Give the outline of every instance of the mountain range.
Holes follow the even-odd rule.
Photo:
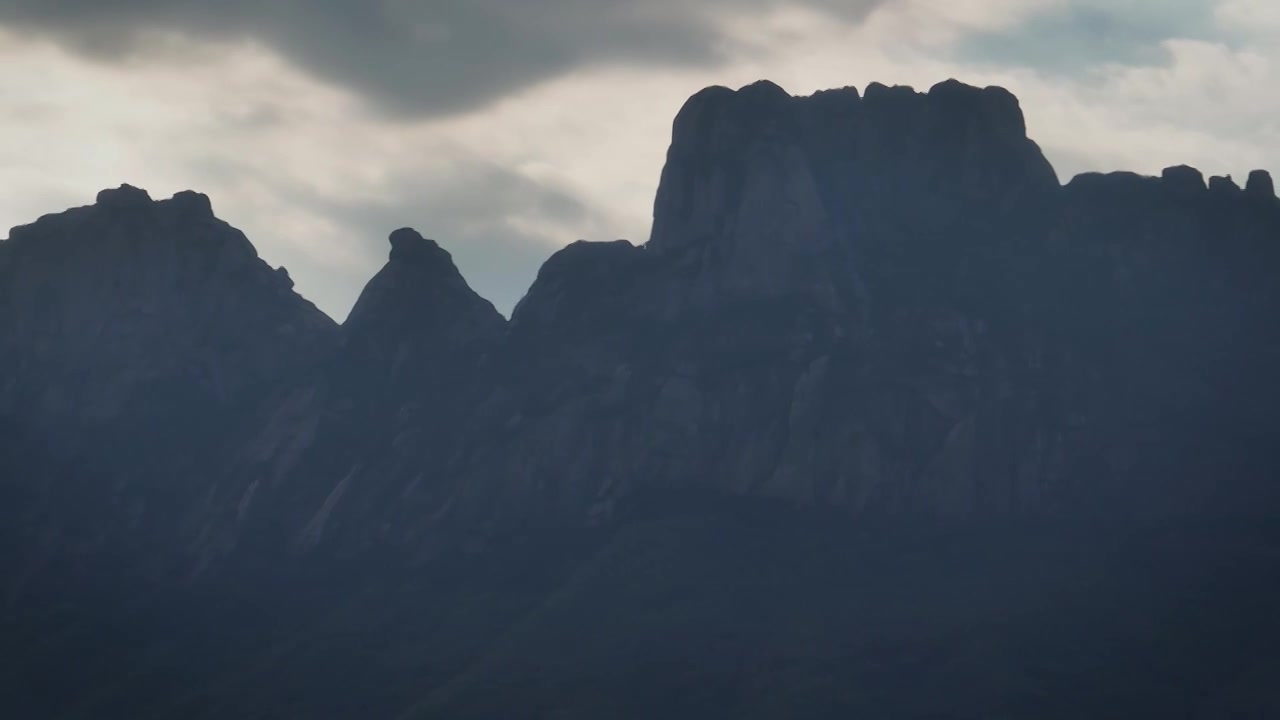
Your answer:
[[[1012,93],[949,81],[923,92],[878,84],[794,97],[770,82],[697,92],[676,115],[647,243],[578,241],[551,255],[508,320],[469,287],[442,245],[406,227],[390,233],[389,257],[340,326],[316,309],[195,191],[159,201],[129,184],[100,192],[95,202],[14,228],[0,249],[0,631],[6,636],[0,706],[11,717],[586,718],[617,717],[1242,718],[1280,715],[1280,619],[1272,612],[1280,593],[1280,201],[1265,170],[1239,183],[1179,165],[1154,176],[1085,173],[1063,184],[1033,140]]]

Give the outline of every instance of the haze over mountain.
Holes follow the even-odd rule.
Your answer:
[[[1012,93],[947,80],[924,92],[878,84],[793,97],[771,82],[697,92],[676,115],[647,242],[574,243],[550,256],[508,320],[469,287],[445,246],[408,228],[391,231],[389,257],[340,326],[295,292],[287,270],[273,267],[195,191],[158,201],[131,185],[102,191],[95,202],[15,228],[0,246],[0,441],[7,680],[0,705],[16,716],[91,717],[1168,717],[1235,717],[1277,709],[1278,484],[1280,201],[1265,170],[1238,182],[1177,165],[1156,176],[1086,173],[1063,184],[1034,141]]]

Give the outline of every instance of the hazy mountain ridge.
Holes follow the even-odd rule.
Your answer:
[[[435,558],[533,527],[590,539],[620,523],[614,553],[623,564],[642,561],[632,537],[658,533],[656,556],[688,572],[675,539],[698,531],[636,529],[617,513],[636,498],[706,496],[822,508],[852,524],[942,522],[974,527],[1029,520],[1074,528],[1191,518],[1198,522],[1273,517],[1277,504],[1280,331],[1280,201],[1266,172],[1252,173],[1245,187],[1180,166],[1155,179],[1124,173],[1082,175],[1063,186],[1027,132],[1016,97],[947,81],[925,93],[875,84],[795,98],[768,82],[698,92],[677,115],[647,244],[576,242],[550,257],[508,322],[469,288],[444,248],[406,228],[392,232],[390,256],[340,328],[309,304],[194,192],[155,202],[135,187],[104,191],[95,203],[15,229],[0,247],[0,444],[6,581],[13,617],[70,589],[117,583],[124,598],[231,586],[308,593],[336,577],[353,578],[350,593],[303,602],[297,615],[352,623],[378,606],[359,595]],[[581,580],[562,587],[548,575],[492,615],[495,626],[525,618],[506,647],[479,649],[438,692],[386,701],[432,709],[466,707],[499,668],[519,663],[541,623],[561,624],[559,609],[605,596],[594,552],[557,550]]]
[[[471,527],[502,515],[512,522],[596,522],[623,496],[638,489],[699,487],[870,511],[939,514],[1203,511],[1207,501],[1245,506],[1234,485],[1260,477],[1221,480],[1214,473],[1265,474],[1268,464],[1246,465],[1265,446],[1238,447],[1246,428],[1218,432],[1223,423],[1249,422],[1254,438],[1276,429],[1250,403],[1277,393],[1261,358],[1274,357],[1278,341],[1268,322],[1276,302],[1271,275],[1280,205],[1257,172],[1247,191],[1176,167],[1157,179],[1127,175],[1081,176],[1063,188],[1025,130],[1017,103],[1007,92],[947,82],[924,94],[872,85],[864,99],[851,89],[795,99],[769,83],[699,92],[678,115],[648,245],[577,243],[551,257],[484,361],[449,373],[474,387],[446,424],[468,429],[446,442],[430,419],[403,419],[384,450],[330,469],[320,488],[381,494],[391,535],[420,533],[427,518]],[[424,378],[444,373],[440,360],[410,354],[405,362]],[[396,318],[434,307],[390,304],[384,312]],[[406,418],[416,397],[404,392],[394,413]],[[425,451],[423,435],[441,440]],[[342,501],[326,517],[345,515]]]

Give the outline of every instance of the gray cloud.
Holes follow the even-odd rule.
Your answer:
[[[415,116],[441,115],[474,109],[499,96],[589,63],[614,62],[637,64],[704,65],[723,61],[726,41],[716,29],[716,13],[760,10],[788,4],[782,0],[541,0],[179,0],[0,0],[0,23],[48,35],[81,52],[106,60],[133,58],[153,51],[182,52],[171,43],[161,42],[155,31],[173,31],[201,39],[251,38],[271,46],[317,77],[349,87],[392,114]],[[797,4],[810,5],[856,19],[887,0],[803,0]]]
[[[1213,23],[1213,0],[1075,0],[1070,3],[1034,16],[1013,28],[999,32],[976,33],[966,38],[959,49],[957,58],[1003,66],[1031,68],[1050,73],[1075,73],[1104,64],[1155,65],[1167,63],[1171,58],[1160,43],[1169,39],[1220,39]]]

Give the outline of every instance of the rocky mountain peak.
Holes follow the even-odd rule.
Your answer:
[[[954,119],[966,115],[987,131],[1015,142],[1026,138],[1026,126],[1024,117],[1017,97],[1006,89],[998,86],[989,86],[982,88],[971,86],[954,79],[950,79],[932,86],[926,96],[936,111]]]
[[[215,217],[209,196],[189,189],[175,194],[168,202],[172,206],[190,215],[211,219]]]
[[[948,79],[922,94],[907,86],[869,85],[863,98],[852,87],[805,97],[792,97],[777,85],[764,80],[735,90],[717,86],[699,91],[686,102],[673,123],[672,140],[656,198],[650,247],[661,253],[704,243],[707,238],[726,231],[747,199],[743,194],[770,178],[787,192],[749,199],[765,201],[780,213],[814,222],[829,199],[818,197],[813,178],[837,171],[844,181],[861,177],[912,174],[914,183],[936,182],[928,176],[942,172],[947,182],[962,183],[972,175],[998,173],[1001,184],[1024,183],[1042,191],[1056,185],[1056,175],[1033,142],[1026,138],[1025,121],[1016,97],[1001,87],[978,88]]]
[[[101,190],[96,197],[96,204],[105,207],[135,207],[148,205],[153,201],[146,190],[127,184],[123,184],[117,188]]]
[[[447,357],[475,338],[497,338],[504,330],[506,321],[491,303],[474,292],[460,273],[448,251],[411,228],[402,228],[391,232],[389,261],[366,285],[343,326],[350,353],[368,356],[360,362],[391,363],[397,373],[408,362],[424,363],[423,355]]]
[[[428,311],[448,314],[455,302],[470,306],[487,306],[497,315],[491,304],[481,298],[471,289],[454,263],[451,254],[435,241],[410,228],[399,228],[388,236],[391,247],[388,262],[370,281],[353,308],[345,324],[349,328],[359,325],[372,315],[387,312],[415,314]]]
[[[1209,177],[1208,188],[1211,192],[1230,195],[1242,191],[1239,186],[1230,175]]]
[[[145,282],[160,284],[180,281],[187,272],[222,277],[252,275],[253,282],[270,284],[281,275],[259,260],[256,250],[243,233],[214,216],[208,195],[184,190],[166,200],[153,200],[145,189],[125,184],[98,192],[94,204],[44,216],[33,223],[13,228],[10,232],[14,250],[28,264],[47,264],[46,270],[53,271],[58,264],[65,271],[80,263],[102,263],[104,273],[122,271],[125,264],[145,275]]]
[[[1266,198],[1275,198],[1275,188],[1273,180],[1269,172],[1259,169],[1250,172],[1245,189],[1248,194],[1255,196]]]
[[[110,418],[127,411],[152,383],[196,383],[222,401],[248,386],[314,360],[315,354],[336,339],[336,325],[293,291],[287,273],[263,263],[244,234],[213,216],[207,196],[185,191],[168,200],[154,201],[144,189],[126,185],[98,193],[96,204],[46,216],[31,225],[13,228],[7,260],[0,269],[0,289],[8,312],[1,318],[0,339],[11,344],[5,359],[18,382],[7,397],[0,397],[0,410],[33,404],[39,414]]]
[[[616,299],[625,296],[655,263],[656,258],[642,246],[636,246],[625,240],[606,242],[588,242],[579,240],[554,253],[541,267],[532,286],[513,311],[511,323],[513,330],[523,334],[556,326],[566,327],[578,324],[588,317],[596,318],[597,329],[616,320],[622,309],[617,307]]]
[[[424,237],[414,229],[405,227],[395,230],[388,236],[391,245],[390,260],[414,265],[435,267],[444,272],[456,272],[452,256],[435,241]]]
[[[1162,172],[1161,178],[1169,188],[1177,192],[1193,193],[1205,190],[1207,186],[1203,173],[1199,170],[1193,167],[1185,165],[1180,165],[1165,168]]]
[[[103,191],[94,205],[43,217],[0,244],[0,558],[11,570],[0,583],[12,635],[47,672],[57,712],[16,712],[17,717],[120,714],[132,699],[153,703],[160,717],[266,715],[305,700],[312,715],[401,716],[406,703],[433,717],[508,717],[493,704],[450,713],[451,701],[479,678],[501,691],[532,667],[547,700],[506,705],[597,717],[583,695],[617,698],[611,686],[582,686],[583,676],[652,677],[700,703],[731,671],[746,688],[741,649],[731,642],[701,676],[662,678],[625,643],[625,664],[569,663],[571,684],[544,685],[547,627],[586,633],[612,649],[616,637],[582,624],[603,614],[648,633],[614,604],[625,596],[679,622],[667,631],[680,674],[691,668],[687,627],[666,601],[702,583],[718,593],[706,608],[716,637],[818,610],[873,632],[900,624],[910,637],[818,646],[819,682],[843,678],[827,660],[868,644],[867,667],[885,669],[883,647],[922,648],[915,581],[884,597],[896,614],[848,613],[876,582],[830,581],[839,568],[902,565],[817,552],[883,526],[912,558],[963,529],[1071,527],[1073,539],[1115,524],[1125,540],[1099,543],[1107,562],[1078,576],[1084,588],[1114,576],[1145,601],[1165,594],[1194,614],[1222,576],[1211,553],[1170,554],[1170,594],[1130,578],[1145,562],[1112,556],[1143,525],[1169,536],[1178,516],[1251,529],[1250,514],[1274,526],[1279,458],[1280,209],[1269,174],[1255,170],[1245,186],[1180,165],[1155,176],[1085,173],[1064,186],[1027,132],[1016,97],[948,79],[926,91],[875,84],[794,97],[772,82],[703,89],[676,116],[647,244],[574,242],[548,258],[509,322],[471,289],[446,249],[408,227],[390,233],[389,260],[369,282],[341,329],[294,292],[287,271],[265,264],[244,235],[214,216],[208,197],[189,191],[159,202],[132,185]],[[1174,614],[1150,623],[1152,655],[1174,689],[1185,679],[1260,677],[1244,668],[1163,664],[1170,649],[1230,648],[1221,609],[1203,615],[1215,641],[1168,644]],[[1035,570],[1050,556],[1012,538],[928,562],[946,593],[962,555],[985,573],[1018,550]],[[1029,617],[1007,666],[1025,698],[1025,640],[1047,625],[1004,603],[965,617],[944,601],[936,607],[963,629],[997,618]],[[562,541],[582,560],[542,570],[558,577],[525,601],[510,594]],[[820,525],[821,544],[759,521],[788,505],[825,508],[793,517]],[[1131,636],[1133,605],[1078,616],[1081,629],[1115,618],[1095,647]],[[787,587],[790,567],[803,568],[805,601],[780,614],[755,587]],[[518,565],[497,568],[493,586],[471,582],[502,542],[521,548]],[[934,687],[968,687],[977,655],[964,643],[941,663],[965,671]],[[103,637],[130,637],[119,673],[99,674]],[[1255,565],[1241,564],[1241,592],[1270,624],[1272,603],[1257,602]],[[1056,623],[1065,584],[1053,581],[1031,607]],[[725,536],[707,518],[741,507],[744,534]],[[164,602],[207,594],[209,613],[169,614]],[[830,635],[824,616],[794,634],[799,649]],[[770,629],[759,663],[789,654]],[[726,625],[720,615],[746,592],[748,613]],[[1081,675],[1065,665],[1055,687],[1071,695]],[[1127,651],[1115,677],[1152,665]],[[1068,634],[1066,656],[1101,656]],[[495,612],[503,631],[467,640]],[[158,611],[143,633],[116,623]],[[808,602],[842,585],[850,602]],[[1205,565],[1202,585],[1185,572],[1187,556]],[[668,531],[686,525],[702,539],[691,545]],[[913,650],[901,671],[914,678],[922,666]],[[530,642],[537,647],[515,665],[511,649]],[[1172,712],[1187,710],[1188,693],[1171,695]],[[850,672],[854,689],[883,677]],[[974,718],[1011,704],[981,701]],[[715,552],[672,563],[692,546]],[[1108,691],[1090,709],[1118,707]],[[1262,637],[1245,621],[1237,637]],[[1063,654],[1046,645],[1047,668]]]
[[[955,248],[993,236],[992,227],[1011,226],[997,235],[1024,233],[1012,226],[1036,221],[1059,188],[1056,175],[1036,144],[1027,138],[1024,118],[1016,97],[1000,87],[977,88],[950,79],[922,94],[907,86],[869,85],[862,96],[853,87],[794,98],[772,82],[763,81],[735,90],[717,86],[704,89],[687,100],[673,123],[672,138],[655,200],[653,226],[647,248],[659,257],[680,257],[694,275],[688,286],[693,303],[704,306],[750,298],[797,297],[825,311],[842,313],[864,304],[867,277],[861,260],[904,237],[904,243],[950,236],[946,247]]]

